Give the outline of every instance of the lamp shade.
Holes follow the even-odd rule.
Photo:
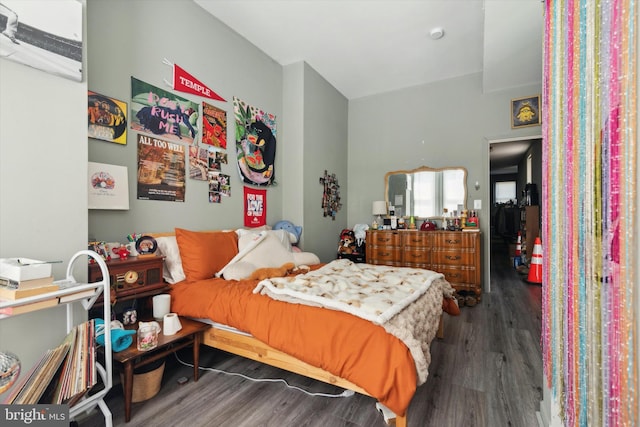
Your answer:
[[[373,203],[372,210],[372,214],[375,215],[386,215],[387,213],[386,201],[374,201]]]

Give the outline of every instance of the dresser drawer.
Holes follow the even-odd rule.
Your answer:
[[[384,231],[382,232],[374,232],[370,233],[367,237],[367,243],[376,246],[401,246],[402,242],[402,236],[397,232]]]
[[[374,264],[401,263],[402,259],[402,253],[400,247],[375,247],[367,248],[367,262]]]
[[[402,260],[404,264],[409,267],[419,267],[426,268],[429,262],[429,251],[425,248],[417,248],[405,247],[403,251]]]
[[[431,235],[432,239],[432,246],[442,248],[451,249],[474,248],[477,237],[475,233],[453,232],[448,233],[444,232],[445,233],[434,233]]]
[[[438,265],[447,265],[470,266],[474,266],[476,257],[475,251],[473,249],[459,250],[450,250],[437,248],[433,248],[431,252],[431,264]]]
[[[430,268],[432,270],[443,274],[446,280],[453,284],[471,284],[476,285],[476,269],[472,267],[466,268],[457,267],[448,265],[431,265]]]
[[[408,232],[404,233],[404,238],[403,245],[412,248],[419,247],[428,247],[429,239],[427,232],[422,232],[416,231],[418,232]]]

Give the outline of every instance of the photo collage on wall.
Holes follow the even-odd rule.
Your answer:
[[[208,167],[208,171],[206,178],[209,183],[209,203],[220,203],[223,196],[229,197],[231,195],[230,188],[230,181],[229,176],[221,173],[222,169],[222,164],[227,164],[227,142],[226,138],[227,132],[227,114],[225,110],[216,107],[203,101],[202,106],[203,115],[202,120],[202,144],[207,147],[208,155],[207,159]]]
[[[169,89],[158,87],[132,76],[130,104],[92,91],[88,91],[88,117],[89,137],[123,145],[127,145],[127,128],[135,132],[137,145],[137,199],[185,202],[187,179],[206,182],[209,203],[221,203],[224,197],[231,197],[231,176],[224,170],[229,161],[227,149],[228,121],[226,108],[202,101],[195,101],[173,93],[179,91],[221,102],[227,102],[181,68],[165,59],[164,63],[173,67],[173,84],[164,79]],[[275,184],[276,117],[234,97],[236,164],[241,180],[246,184],[265,187]]]
[[[202,114],[200,114],[200,104],[177,95],[168,90],[156,87],[132,77],[131,82],[131,129],[140,132],[138,139],[138,198],[145,200],[167,200],[184,202],[186,187],[186,156],[188,152],[189,177],[194,180],[207,181],[209,202],[221,203],[222,197],[231,195],[229,176],[222,174],[222,164],[227,164],[226,143],[226,111],[202,101]]]

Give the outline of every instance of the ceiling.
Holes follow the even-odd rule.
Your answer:
[[[542,84],[542,49],[543,3],[538,0],[227,0],[193,0],[200,6],[283,66],[303,61],[307,63],[349,100],[466,75],[482,72],[484,93],[533,84]],[[438,40],[431,39],[430,33],[433,28],[443,28],[444,36]],[[522,150],[525,144],[516,144]]]
[[[518,172],[518,165],[527,151],[528,151],[532,144],[540,142],[539,138],[534,139],[526,139],[504,142],[498,142],[490,144],[490,170],[492,175],[513,174]]]

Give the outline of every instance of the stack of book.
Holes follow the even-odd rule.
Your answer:
[[[55,284],[52,276],[26,280],[17,280],[6,277],[0,277],[0,302],[9,301],[14,301],[19,299],[56,291],[60,288]],[[0,314],[7,315],[14,315],[50,307],[56,305],[58,302],[56,298],[50,299],[20,306],[0,308]]]
[[[45,352],[39,361],[21,382],[17,383],[9,396],[5,399],[4,404],[67,404],[72,407],[97,383],[97,374],[95,361],[96,351],[94,321],[90,320],[74,327],[60,346]]]

